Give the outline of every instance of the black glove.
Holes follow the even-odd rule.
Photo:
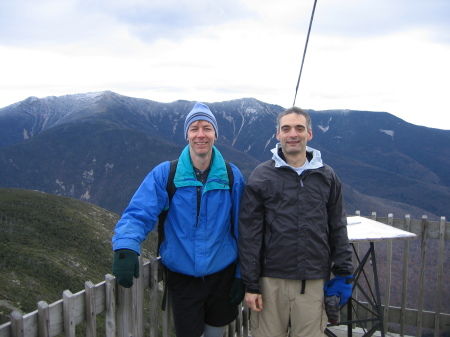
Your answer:
[[[240,304],[243,300],[245,295],[245,288],[241,278],[235,278],[233,281],[231,288],[230,295],[229,294],[231,304],[236,305]]]
[[[126,288],[130,288],[133,284],[133,276],[138,279],[139,275],[139,262],[138,255],[135,251],[126,249],[120,249],[115,251],[112,272],[116,279],[118,284]]]

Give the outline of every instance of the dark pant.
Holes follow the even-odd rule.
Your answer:
[[[180,337],[200,337],[203,333],[205,324],[216,327],[219,327],[227,325],[235,320],[238,314],[238,309],[236,305],[231,305],[229,297],[231,286],[235,276],[235,264],[233,263],[222,271],[203,277],[195,277],[173,272],[167,269],[167,282],[171,303],[176,335]]]

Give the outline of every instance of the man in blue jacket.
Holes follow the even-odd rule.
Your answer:
[[[168,211],[164,227],[165,234],[160,249],[161,260],[167,271],[167,284],[170,294],[175,328],[177,336],[186,337],[221,337],[225,326],[234,321],[238,314],[237,305],[243,300],[243,287],[240,277],[240,269],[237,263],[238,214],[241,196],[245,185],[243,177],[238,168],[230,163],[233,175],[233,186],[229,186],[226,162],[214,144],[218,136],[218,127],[216,119],[207,106],[198,101],[185,119],[184,134],[188,144],[180,155],[173,180],[176,190],[170,201],[166,187],[170,169],[170,162],[164,162],[155,167],[144,180],[134,195],[115,228],[115,234],[112,239],[114,252],[113,272],[119,284],[125,287],[132,287],[134,277],[139,277],[138,255],[140,255],[141,244],[149,232],[154,229],[160,213],[164,210]]]

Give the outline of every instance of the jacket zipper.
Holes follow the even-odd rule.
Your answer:
[[[196,223],[196,227],[198,227],[199,218],[200,214],[201,197],[201,187],[199,186],[197,186],[197,212]]]

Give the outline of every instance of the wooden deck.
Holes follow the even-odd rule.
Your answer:
[[[337,327],[332,327],[328,329],[333,332],[337,337],[347,337],[348,335],[347,328],[344,326],[335,326]],[[355,328],[352,332],[352,336],[355,337],[359,337],[364,336],[365,332],[361,329],[359,328]],[[386,334],[385,332],[385,337],[398,337],[401,335],[388,332]],[[375,336],[377,337],[381,336],[381,332],[377,331],[371,336]],[[413,337],[411,336],[403,335],[405,336],[403,337]]]

